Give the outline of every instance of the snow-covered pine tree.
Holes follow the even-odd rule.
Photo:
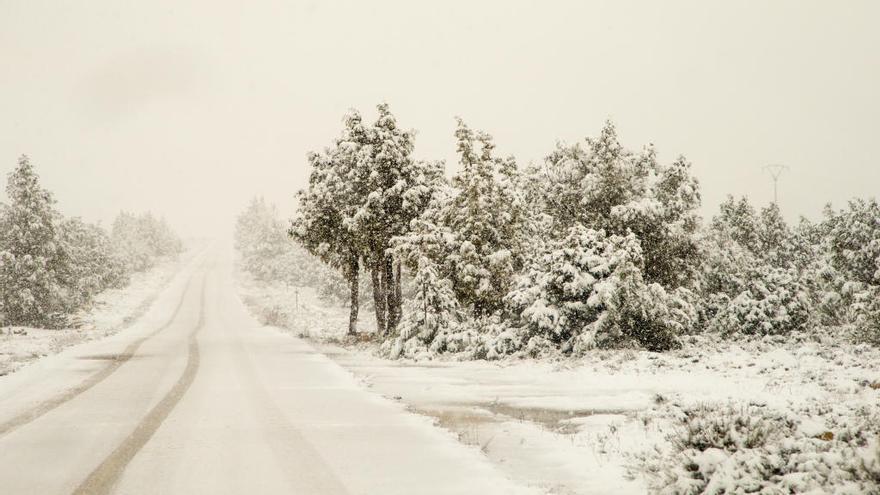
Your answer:
[[[367,167],[361,166],[369,151],[364,149],[369,141],[369,131],[358,112],[350,111],[344,119],[344,128],[339,138],[335,139],[332,145],[321,152],[308,154],[308,160],[312,168],[309,179],[309,187],[297,193],[299,207],[288,234],[296,239],[311,253],[341,272],[349,284],[350,300],[349,333],[354,334],[357,330],[357,321],[359,310],[359,275],[361,266],[363,238],[353,227],[355,213],[367,198],[366,183]]]
[[[880,286],[880,206],[876,199],[857,199],[849,202],[848,207],[838,212],[833,211],[830,207],[826,208],[826,220],[833,265],[846,275],[849,280]]]
[[[394,240],[394,254],[411,268],[414,272],[412,297],[405,303],[403,318],[399,327],[399,336],[395,345],[391,352],[392,357],[396,357],[403,353],[412,354],[415,349],[424,349],[432,344],[439,333],[449,329],[455,325],[458,305],[452,290],[452,282],[440,275],[440,270],[435,261],[444,244],[443,233],[437,227],[422,219],[417,219],[412,221],[412,231],[404,237],[399,237]],[[417,339],[416,345],[410,344],[410,339]]]
[[[129,270],[136,272],[144,271],[154,266],[157,260],[161,258],[173,258],[179,255],[183,249],[183,244],[179,237],[173,232],[164,219],[158,219],[149,212],[137,215],[122,211],[115,219],[112,226],[111,235],[112,242],[119,248],[125,258]]]
[[[518,185],[517,167],[513,158],[501,158],[494,156],[494,143],[491,136],[483,132],[474,132],[459,118],[456,133],[461,169],[451,180],[455,191],[447,203],[434,213],[437,217],[435,223],[447,230],[452,238],[451,249],[447,254],[444,273],[452,282],[458,301],[477,316],[490,314],[502,307],[504,297],[511,287],[515,273],[522,268],[524,247],[528,225],[528,212],[525,199]]]
[[[3,204],[0,213],[0,311],[3,315],[5,324],[57,327],[64,324],[63,307],[61,303],[58,274],[62,269],[57,228],[60,216],[54,208],[54,200],[50,192],[40,187],[39,178],[27,156],[21,156],[17,167],[9,174],[6,191],[9,203]]]
[[[770,205],[757,214],[747,199],[735,200],[729,196],[713,220],[705,240],[706,257],[701,272],[701,286],[704,303],[704,318],[709,328],[727,334],[785,334],[806,328],[815,304],[811,283],[811,276],[805,272],[811,264],[810,250],[796,248],[794,233],[787,225],[775,205]]]
[[[880,344],[880,207],[876,199],[850,201],[846,209],[834,211],[830,206],[826,207],[825,220],[816,228],[825,238],[823,257],[821,308],[832,324],[850,327],[857,340]]]
[[[677,336],[695,324],[696,315],[686,289],[680,288],[670,293],[657,283],[644,283],[643,274],[644,259],[641,247],[635,235],[617,236],[575,225],[568,230],[567,236],[549,243],[545,252],[527,271],[507,298],[507,302],[522,324],[517,341],[509,349],[538,349],[550,344],[565,351],[582,352],[592,348],[635,344],[651,350],[666,350],[678,345]]]
[[[89,304],[94,296],[108,288],[118,288],[128,284],[129,277],[124,258],[112,243],[108,235],[100,226],[87,223],[78,218],[63,220],[59,227],[59,243],[64,261],[62,264],[63,268],[59,273],[59,282],[64,290],[63,304],[67,312],[72,312]]]
[[[289,237],[287,227],[282,220],[274,204],[268,203],[262,196],[253,198],[237,218],[234,236],[236,250],[239,252],[242,269],[258,280],[273,282],[281,282],[293,285],[315,287],[327,299],[336,302],[343,300],[347,303],[349,299],[347,283],[339,274],[321,263],[319,259],[311,254],[297,242]]]
[[[756,253],[760,252],[758,239],[759,229],[757,215],[754,208],[744,196],[738,202],[732,196],[728,195],[727,199],[721,203],[719,214],[714,217],[711,223],[711,230],[720,233],[751,253]]]
[[[351,226],[361,240],[363,257],[370,264],[378,333],[393,333],[400,319],[402,306],[400,263],[394,261],[390,248],[392,238],[406,234],[409,230],[411,221],[419,216],[425,209],[435,189],[443,177],[442,165],[434,162],[417,161],[412,156],[414,148],[414,132],[402,129],[387,104],[377,105],[378,119],[364,134],[365,140],[362,144],[364,153],[360,154],[357,165],[361,171],[357,175],[365,180],[362,186],[366,195],[363,201],[358,204],[353,217]]]
[[[560,144],[545,160],[544,167],[534,172],[531,185],[539,191],[532,194],[541,198],[539,206],[553,221],[549,234],[557,238],[564,235],[571,226],[578,225],[619,235],[635,234],[641,244],[646,261],[644,274],[647,281],[656,282],[668,288],[691,285],[701,256],[696,234],[699,224],[696,212],[700,203],[699,185],[690,172],[690,164],[681,156],[667,167],[658,163],[653,146],[647,146],[640,154],[629,151],[620,144],[614,124],[608,121],[597,138],[587,138],[584,145],[578,143],[571,146]]]

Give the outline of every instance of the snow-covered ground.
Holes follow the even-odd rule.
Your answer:
[[[191,248],[175,260],[163,260],[150,270],[132,274],[130,284],[122,288],[106,290],[97,296],[91,309],[75,316],[79,323],[78,328],[55,329],[51,330],[18,326],[0,328],[0,376],[11,373],[39,358],[57,353],[69,346],[111,335],[135,321],[148,309],[161,289],[166,286],[180,269],[191,261],[197,250]]]
[[[796,492],[812,488],[823,494],[841,490],[859,494],[865,487],[846,481],[851,456],[880,472],[876,441],[880,398],[880,349],[864,345],[846,345],[807,338],[727,340],[705,336],[689,338],[681,350],[664,353],[626,350],[597,351],[584,358],[547,361],[392,361],[377,357],[374,346],[342,338],[346,328],[347,309],[323,305],[310,291],[276,286],[260,286],[243,276],[240,285],[242,297],[256,314],[285,315],[272,323],[318,342],[321,350],[376,392],[403,403],[410,411],[427,416],[483,453],[514,480],[555,493],[646,493],[679,486],[683,481],[667,478],[674,475],[710,477],[713,471],[725,469],[733,473],[715,480],[742,488],[743,465],[766,463],[767,451],[790,465],[782,483]],[[764,417],[785,417],[791,428],[753,452],[715,452],[697,457],[696,475],[687,468],[688,428],[704,419],[696,412],[708,409],[709,429],[725,429],[725,412],[746,417],[747,426]]]

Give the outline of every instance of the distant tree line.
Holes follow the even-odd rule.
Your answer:
[[[131,273],[150,269],[160,258],[177,256],[182,250],[182,243],[163,220],[156,219],[150,213],[135,215],[123,212],[114,221],[111,232],[77,218],[65,218],[57,209],[52,194],[40,185],[38,176],[27,156],[21,156],[16,167],[7,177],[7,203],[0,203],[0,324],[60,328],[70,324],[70,316],[91,303],[95,295],[106,289],[122,287],[128,284]]]
[[[237,218],[234,234],[235,247],[239,255],[240,268],[258,281],[282,283],[291,286],[315,288],[320,299],[333,304],[346,303],[350,302],[348,282],[339,272],[324,264],[300,245],[289,240],[287,223],[279,214],[275,206],[260,196],[253,198]],[[362,295],[366,289],[362,280],[360,291]]]
[[[858,341],[880,342],[880,213],[876,200],[855,200],[842,210],[827,209],[824,220],[787,225],[775,203],[758,210],[746,200],[729,198],[707,224],[696,214],[701,202],[700,186],[684,156],[661,164],[652,144],[634,152],[621,146],[615,126],[608,121],[597,136],[572,145],[558,144],[542,163],[520,167],[513,158],[498,155],[492,137],[458,120],[455,134],[460,167],[448,180],[443,162],[414,160],[414,132],[403,129],[385,104],[378,106],[378,120],[367,124],[356,110],[344,116],[342,133],[326,148],[307,157],[311,167],[308,187],[298,193],[299,207],[288,234],[348,282],[351,308],[349,331],[356,332],[362,272],[369,274],[378,332],[391,356],[452,352],[486,359],[510,354],[583,353],[595,348],[631,346],[659,351],[678,347],[682,335],[713,331],[721,335],[788,335],[795,332],[818,332]]]

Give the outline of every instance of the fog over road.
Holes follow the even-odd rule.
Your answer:
[[[449,434],[363,387],[349,374],[301,340],[261,326],[243,308],[233,284],[231,255],[214,249],[203,254],[160,294],[150,310],[135,324],[112,337],[73,347],[0,379],[0,492],[6,494],[129,493],[297,493],[302,494],[529,493],[511,483],[474,449],[458,444]]]

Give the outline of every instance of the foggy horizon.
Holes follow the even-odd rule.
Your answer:
[[[513,155],[520,166],[541,162],[558,140],[572,143],[597,134],[607,118],[616,123],[622,143],[632,150],[653,142],[663,164],[682,154],[691,161],[702,190],[702,217],[711,218],[726,195],[747,196],[758,206],[772,201],[772,180],[762,166],[778,163],[790,167],[779,180],[779,204],[787,219],[819,218],[826,202],[840,208],[852,197],[872,197],[879,177],[871,148],[878,131],[880,64],[873,51],[880,45],[880,35],[871,24],[880,12],[878,3],[775,2],[767,5],[687,2],[659,5],[644,3],[567,3],[548,8],[529,2],[412,6],[402,2],[311,4],[263,3],[242,8],[210,2],[92,3],[82,6],[31,2],[0,4],[0,43],[4,44],[0,92],[4,118],[0,127],[0,172],[5,176],[26,153],[65,213],[108,225],[119,210],[148,211],[166,218],[176,229],[198,235],[229,231],[234,215],[255,195],[263,195],[288,217],[295,207],[294,193],[308,183],[307,151],[324,149],[338,135],[344,113],[354,107],[373,120],[376,103],[388,102],[404,127],[418,130],[415,155],[421,159],[444,159],[448,171],[455,171],[454,115],[494,136],[500,155]]]

